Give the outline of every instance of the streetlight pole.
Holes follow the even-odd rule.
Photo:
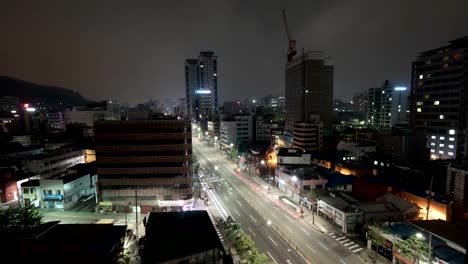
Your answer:
[[[430,207],[432,197],[434,196],[434,192],[432,192],[433,182],[433,175],[431,175],[430,187],[429,190],[426,190],[427,197],[428,201],[427,204],[426,221],[428,220]]]
[[[136,234],[138,240],[138,202],[137,193],[137,189],[135,189],[135,200],[136,216],[136,221],[135,225],[136,229]]]

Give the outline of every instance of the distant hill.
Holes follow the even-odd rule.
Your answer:
[[[43,85],[40,85],[6,76],[0,76],[0,96],[16,96],[20,98],[20,103],[25,102],[35,104],[39,103],[42,105],[49,107],[59,107],[83,106],[91,102],[78,93],[71,90],[59,87]]]

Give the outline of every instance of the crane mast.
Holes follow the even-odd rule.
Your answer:
[[[297,53],[296,46],[296,42],[291,36],[288,26],[287,21],[286,12],[283,8],[282,12],[283,20],[285,28],[288,41],[287,62],[288,61],[289,63],[294,57]]]

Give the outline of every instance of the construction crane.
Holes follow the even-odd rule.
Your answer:
[[[296,48],[296,41],[293,39],[292,38],[288,27],[286,15],[286,11],[284,9],[282,10],[283,20],[284,24],[288,40],[288,46],[287,57],[287,61],[290,62],[294,57],[297,53]]]

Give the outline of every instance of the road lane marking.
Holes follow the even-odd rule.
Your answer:
[[[236,200],[237,203],[241,206],[243,206],[240,202]]]
[[[235,209],[234,210],[238,216],[240,216],[239,212]]]
[[[285,215],[290,222],[294,222],[289,216]]]
[[[269,236],[267,237],[276,245],[274,246],[278,246],[276,242]]]
[[[278,217],[273,213],[271,211],[271,215],[276,218]]]
[[[362,250],[363,250],[363,248],[359,248],[355,250],[352,252],[356,253]]]
[[[266,251],[267,253],[273,261],[277,264],[278,264],[278,263],[270,253],[269,251]]]
[[[309,248],[313,253],[317,254],[317,253],[312,247],[307,244],[305,244],[307,248],[308,246],[308,250]]]
[[[350,249],[350,250],[359,246],[360,245],[354,245],[348,248]]]
[[[281,211],[280,210],[278,207],[274,206],[274,207],[277,211]]]
[[[338,241],[345,239],[347,238],[344,236],[341,237],[336,239]]]
[[[342,244],[350,241],[350,239],[346,239],[339,242],[342,243]]]
[[[340,259],[340,263],[345,264],[347,263],[342,259]]]
[[[318,244],[323,248],[326,250],[328,250],[328,246],[327,248],[323,243],[319,241]]]
[[[249,215],[252,220],[256,223],[257,223],[256,219],[251,215]]]
[[[290,233],[295,233],[287,226],[286,225],[286,229],[288,229],[288,231],[292,232]]]
[[[223,196],[226,201],[228,201],[228,199],[224,194]]]
[[[310,236],[310,233],[305,230],[305,229],[301,227],[300,229],[309,236]]]
[[[251,234],[252,233],[254,237],[256,237],[255,233],[253,231],[249,226],[248,228],[250,232],[251,230]]]
[[[345,246],[347,246],[345,247],[352,245],[350,244],[354,244],[354,242],[350,242],[346,244],[343,245]]]

